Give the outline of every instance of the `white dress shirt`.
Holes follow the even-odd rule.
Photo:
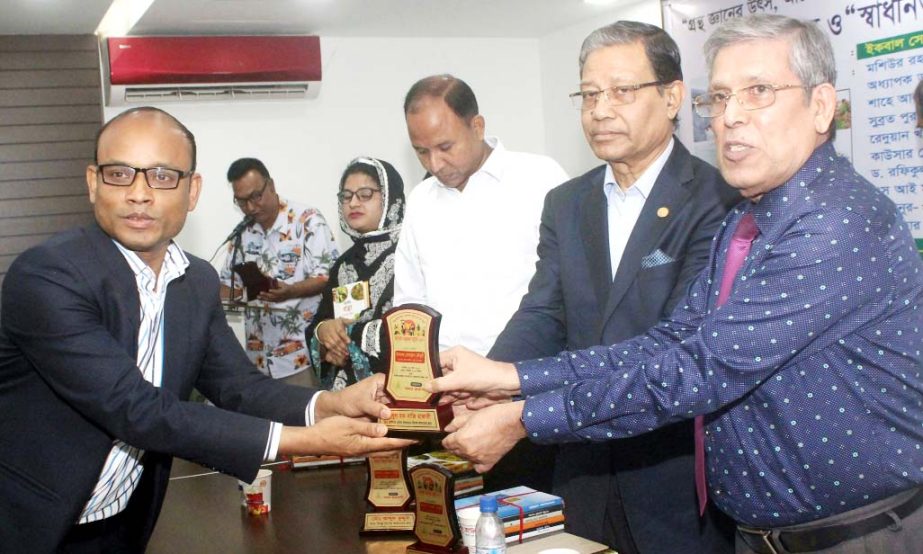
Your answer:
[[[113,241],[129,264],[135,276],[140,302],[140,323],[138,335],[137,365],[145,380],[157,387],[161,385],[163,366],[163,313],[167,287],[170,282],[184,274],[189,262],[182,250],[173,243],[168,246],[159,276],[134,252]],[[98,481],[79,519],[79,523],[88,523],[110,517],[121,512],[126,506],[141,477],[143,468],[139,462],[144,451],[116,439],[103,467]]]
[[[559,164],[547,156],[507,151],[495,137],[488,137],[485,142],[494,149],[480,169],[470,176],[463,191],[446,187],[433,177],[424,180],[410,194],[395,258],[395,306],[412,302],[428,305],[442,314],[439,342],[440,350],[455,345],[463,345],[480,354],[486,354],[518,306],[535,270],[539,225],[545,194],[569,178]]]
[[[608,208],[608,233],[612,279],[614,278],[632,231],[644,207],[646,201],[653,187],[673,149],[674,141],[672,137],[667,147],[627,190],[623,190],[617,183],[610,165],[606,164],[604,187]]]

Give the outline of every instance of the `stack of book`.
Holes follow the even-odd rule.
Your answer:
[[[489,494],[497,496],[499,505],[498,514],[503,522],[507,542],[515,542],[523,539],[563,530],[564,524],[564,503],[560,497],[546,493],[540,492],[525,486],[519,486]],[[456,511],[467,509],[479,510],[480,495],[455,500]]]
[[[483,489],[484,485],[483,476],[475,471],[472,463],[443,450],[439,450],[408,457],[407,466],[408,470],[421,463],[430,463],[438,465],[452,472],[455,478],[455,497],[457,498],[472,494]]]
[[[324,455],[325,456],[291,456],[290,458],[292,469],[298,469],[313,468],[337,465],[354,464],[365,463],[366,457],[344,457]]]

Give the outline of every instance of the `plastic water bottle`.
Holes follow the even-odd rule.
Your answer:
[[[480,515],[476,523],[475,534],[476,554],[505,554],[507,550],[503,524],[497,513],[498,505],[496,496],[490,495],[483,495],[480,500]]]

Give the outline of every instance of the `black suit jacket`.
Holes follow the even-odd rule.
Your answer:
[[[304,425],[305,408],[314,390],[286,386],[262,375],[253,367],[228,326],[219,299],[217,276],[209,264],[192,256],[185,275],[169,283],[165,304],[163,385],[157,389],[143,379],[136,365],[139,299],[133,272],[110,238],[96,225],[64,233],[26,252],[13,263],[3,283],[0,322],[0,479],[0,550],[12,552],[51,552],[74,523],[89,498],[115,437],[145,450],[143,480],[130,501],[132,523],[143,546],[152,530],[163,499],[173,454],[248,480],[254,478],[267,446],[270,419],[291,425]],[[185,401],[194,386],[220,408]]]
[[[490,358],[508,361],[535,358],[600,344],[613,344],[644,332],[672,309],[689,283],[707,262],[711,241],[729,208],[740,200],[739,194],[728,186],[713,167],[692,156],[677,139],[672,152],[655,183],[629,239],[614,279],[611,272],[608,239],[607,204],[603,189],[605,166],[599,167],[552,190],[546,197],[540,230],[539,259],[528,293],[489,353]],[[719,552],[727,548],[726,538],[698,518],[694,491],[692,422],[683,422],[639,437],[602,444],[574,444],[561,446],[555,464],[554,489],[566,499],[568,529],[579,535],[611,543],[611,533],[603,516],[614,490],[619,493],[635,544],[643,553]]]

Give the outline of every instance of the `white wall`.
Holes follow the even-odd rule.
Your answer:
[[[544,121],[546,137],[545,153],[557,160],[573,178],[602,163],[593,155],[585,140],[580,123],[580,112],[572,107],[568,94],[578,90],[580,81],[578,59],[581,44],[588,34],[599,27],[621,19],[639,21],[662,26],[660,0],[642,0],[615,7],[608,13],[584,22],[564,28],[540,38],[541,78],[541,91],[544,107]]]
[[[264,160],[282,195],[320,208],[334,229],[342,248],[349,243],[338,227],[335,194],[339,178],[348,161],[358,155],[369,155],[393,162],[410,190],[425,174],[408,143],[402,109],[404,94],[415,81],[427,75],[449,72],[471,84],[487,122],[487,133],[498,135],[509,149],[542,152],[545,147],[538,39],[450,39],[338,38],[322,37],[323,80],[318,98],[309,100],[224,103],[158,104],[186,124],[198,139],[198,171],[203,175],[204,189],[197,209],[192,213],[177,240],[183,248],[199,256],[208,258],[243,215],[232,205],[232,194],[225,178],[227,166],[238,157],[251,156]],[[121,110],[106,108],[107,120]]]
[[[183,248],[201,257],[208,258],[243,215],[231,203],[232,194],[225,178],[227,166],[238,157],[251,156],[264,160],[282,195],[319,208],[327,218],[343,249],[350,243],[338,227],[335,194],[339,176],[349,160],[358,155],[369,155],[391,161],[403,176],[408,192],[424,174],[409,145],[402,110],[403,97],[412,83],[423,76],[448,72],[465,79],[475,91],[490,134],[498,135],[509,149],[549,154],[574,177],[599,164],[585,142],[578,115],[566,95],[578,89],[577,58],[582,41],[591,30],[621,18],[661,24],[660,0],[628,1],[605,14],[536,39],[469,38],[461,39],[421,38],[351,38],[321,37],[323,80],[318,98],[309,100],[218,103],[158,104],[184,122],[198,138],[198,171],[203,175],[204,188],[200,201],[177,240]],[[105,108],[107,121],[122,109]]]

